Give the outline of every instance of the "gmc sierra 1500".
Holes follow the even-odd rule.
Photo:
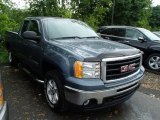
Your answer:
[[[108,40],[104,40],[95,33],[89,26],[82,22],[77,20],[72,19],[68,19],[48,17],[30,17],[25,19],[19,33],[12,32],[8,32],[7,35],[8,42],[7,43],[7,47],[9,54],[9,62],[13,65],[19,64],[24,70],[32,75],[35,79],[44,84],[45,96],[49,106],[58,112],[66,110],[67,103],[71,103],[82,107],[86,109],[101,108],[110,106],[121,103],[127,100],[135,92],[139,85],[139,80],[143,77],[144,73],[144,69],[142,65],[142,55],[141,51],[135,48],[122,44]]]

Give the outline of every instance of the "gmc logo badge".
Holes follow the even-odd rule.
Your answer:
[[[121,66],[121,72],[126,72],[131,71],[135,69],[135,63],[132,64],[123,66]]]

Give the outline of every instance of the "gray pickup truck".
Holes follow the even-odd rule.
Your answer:
[[[103,108],[119,104],[125,101],[130,98],[139,86],[139,80],[143,77],[144,73],[144,69],[142,65],[142,55],[141,51],[135,48],[126,45],[111,41],[103,39],[96,34],[89,26],[82,22],[77,20],[71,19],[58,18],[50,17],[30,17],[25,19],[23,24],[18,33],[12,32],[8,32],[7,35],[8,42],[7,43],[7,47],[9,54],[9,61],[13,66],[18,64],[36,80],[44,84],[45,96],[48,104],[53,110],[57,112],[61,112],[65,110],[69,107],[68,104],[72,104],[84,109],[94,109]]]

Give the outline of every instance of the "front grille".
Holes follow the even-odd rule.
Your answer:
[[[112,80],[121,78],[126,77],[136,72],[136,70],[137,72],[139,68],[141,63],[141,58],[139,55],[138,57],[132,58],[126,60],[110,61],[106,62],[106,80]],[[130,65],[133,64],[135,65],[135,68],[133,70],[129,70],[125,72],[121,72],[121,67],[123,66]]]

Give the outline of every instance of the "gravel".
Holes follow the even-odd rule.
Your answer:
[[[144,93],[145,94],[149,95],[150,97],[160,99],[160,72],[155,72],[148,70],[146,70],[144,77],[141,81],[141,85],[139,89],[137,90]]]
[[[160,73],[152,73],[147,71],[146,73],[145,71],[145,75],[141,82],[142,84],[141,85],[142,87],[156,90],[160,90]]]

